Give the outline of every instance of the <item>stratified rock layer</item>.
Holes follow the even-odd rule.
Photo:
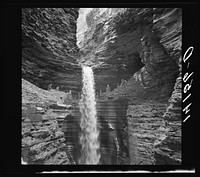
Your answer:
[[[181,157],[181,143],[182,145],[181,138],[181,115],[182,109],[181,105],[182,99],[182,68],[181,64],[182,58],[181,54],[182,48],[181,50],[182,44],[182,13],[181,9],[176,8],[174,9],[154,9],[155,16],[154,19],[154,29],[159,37],[160,38],[160,42],[163,46],[167,52],[176,62],[179,68],[179,73],[175,83],[173,91],[171,96],[168,102],[169,104],[165,114],[163,116],[167,130],[167,134],[166,138],[157,145],[155,153],[156,164],[167,164],[180,165],[182,160]]]
[[[123,78],[128,79],[138,70],[144,65],[141,61],[140,53],[142,48],[140,40],[144,32],[148,29],[151,24],[152,18],[152,9],[135,9],[113,8],[95,8],[86,15],[85,25],[81,23],[80,27],[86,26],[83,31],[77,28],[77,36],[79,36],[78,41],[80,49],[81,62],[88,65],[92,65],[94,69],[96,85],[97,90],[105,91],[106,86],[108,83],[113,90],[121,80]],[[142,16],[135,16],[138,12]],[[139,24],[143,24],[142,26]]]
[[[182,16],[182,10],[177,8],[95,8],[85,12],[81,12],[80,17],[82,14],[86,17],[77,28],[78,44],[80,48],[81,62],[93,66],[95,74],[95,78],[97,90],[101,90],[101,98],[117,99],[123,97],[130,99],[130,106],[127,112],[129,121],[128,129],[129,133],[129,143],[130,159],[132,164],[181,164],[181,103],[181,76]],[[105,93],[107,84],[111,86],[111,92]]]
[[[168,130],[166,138],[158,144],[157,143],[155,154],[156,164],[171,164],[176,165],[181,164],[181,156],[182,158],[181,151],[182,151],[181,140],[182,135],[181,130],[181,120],[182,122],[181,116],[182,110],[181,105],[182,101],[182,79],[180,75],[176,80],[176,83],[174,87],[174,90],[170,99],[169,100],[169,104],[165,113],[163,117],[165,121],[166,129]]]
[[[32,83],[44,89],[47,89],[48,84],[52,84],[53,88],[60,87],[60,90],[68,91],[69,90],[80,90],[81,84],[81,69],[78,65],[77,59],[78,48],[76,44],[76,20],[78,16],[78,9],[74,8],[23,8],[22,11],[22,77]]]
[[[164,121],[161,116],[163,115],[165,111],[167,106],[166,103],[148,102],[150,103],[143,103],[135,105],[130,105],[128,110],[127,112],[128,122],[129,142],[129,146],[130,164],[133,165],[151,165],[155,164],[155,159],[154,155],[155,151],[155,145],[165,138],[166,138],[166,129],[162,126],[164,126]]]
[[[92,66],[95,74],[95,83],[97,91],[105,91],[108,84],[111,86],[111,92],[103,94],[104,98],[115,99],[122,97],[128,97],[130,106],[127,112],[128,121],[129,143],[130,160],[132,164],[181,164],[181,82],[182,78],[181,74],[182,16],[182,11],[178,8],[93,8],[85,12],[80,12],[80,16],[81,22],[77,29],[77,35],[78,41],[76,41],[76,20],[78,17],[78,9],[72,8],[36,8],[32,9],[22,9],[22,73],[24,78],[38,86],[46,89],[48,84],[52,83],[54,87],[59,86],[61,90],[81,90],[81,70],[78,63],[84,64]],[[25,145],[33,140],[39,143],[40,139],[51,142],[50,127],[54,126],[56,130],[53,134],[57,141],[33,147],[33,161],[37,163],[68,163],[67,156],[63,162],[54,159],[59,159],[60,150],[62,154],[62,140],[59,128],[59,123],[48,119],[55,116],[55,112],[51,111],[46,114],[38,111],[29,118],[23,118],[23,124],[29,123],[33,126],[40,127],[39,130],[35,128],[30,129],[31,134],[24,133]],[[23,86],[23,94],[30,99],[24,100],[28,107],[35,102],[40,102],[39,110],[42,111],[45,100],[48,99],[48,104],[53,109],[57,109],[56,105],[58,100],[57,97],[51,96],[47,92],[41,91],[41,98],[38,98],[39,91],[30,93]],[[44,120],[50,121],[51,126],[44,125],[48,131],[44,131],[40,124],[31,123],[36,121],[40,122]],[[78,50],[76,42],[80,48],[80,53],[77,55]],[[59,150],[53,148],[54,144],[61,149]],[[65,97],[60,92],[58,97]],[[51,154],[59,155],[52,158]],[[48,145],[50,150],[46,151]]]
[[[21,153],[23,161],[29,164],[63,165],[75,163],[71,154],[68,150],[66,143],[65,135],[61,128],[62,123],[68,114],[70,114],[70,110],[67,109],[67,106],[57,104],[57,99],[62,95],[63,97],[63,92],[50,91],[46,91],[39,88],[24,80],[22,80],[22,134],[22,149]]]

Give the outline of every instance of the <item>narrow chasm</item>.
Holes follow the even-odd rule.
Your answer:
[[[182,163],[181,150],[181,117],[182,83],[181,67],[182,37],[182,10],[178,8],[22,8],[22,15],[22,135],[21,160],[24,165],[40,164],[45,165],[144,165],[178,165]]]

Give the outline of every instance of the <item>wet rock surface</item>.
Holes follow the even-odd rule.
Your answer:
[[[114,100],[116,101],[108,100],[98,100],[97,105],[97,111],[98,121],[100,132],[100,147],[101,155],[100,164],[107,165],[111,164],[120,165],[125,165],[129,164],[129,159],[128,140],[127,121],[126,117],[127,101],[123,100]]]
[[[111,101],[113,100],[97,100],[97,115],[98,119],[97,126],[99,131],[100,153],[100,159],[98,164],[103,165],[125,165],[129,164],[128,135],[127,122],[126,115],[127,103],[123,102],[119,100]],[[72,113],[71,115],[67,116],[67,118],[64,122],[62,126],[62,131],[65,133],[67,140],[66,139],[68,149],[73,156],[77,164],[80,164],[81,152],[81,145],[79,139],[82,132],[80,127],[80,123],[81,115],[79,108],[77,107]]]

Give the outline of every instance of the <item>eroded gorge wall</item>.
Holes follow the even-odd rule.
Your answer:
[[[81,69],[77,61],[77,55],[79,50],[76,44],[76,21],[78,17],[78,8],[22,8],[22,25],[21,23],[22,30],[22,77],[27,80],[33,83],[41,88],[46,89],[49,84],[52,84],[52,88],[59,86],[61,90],[65,91],[74,90],[81,90]]]
[[[107,85],[109,84],[111,88],[110,97],[117,99],[122,96],[129,99],[129,106],[127,112],[130,164],[181,164],[181,101],[182,97],[181,92],[181,70],[182,24],[182,11],[178,8],[92,8],[88,9],[68,8],[24,8],[22,11],[22,78],[32,83],[43,89],[47,89],[47,85],[51,83],[54,87],[59,86],[62,91],[81,91],[81,69],[80,64],[84,64],[92,66],[95,74],[96,91],[105,91]],[[123,78],[127,81],[123,84],[120,82]]]
[[[127,114],[128,121],[130,164],[181,164],[181,67],[182,26],[182,11],[178,8],[95,8],[85,12],[83,8],[80,11],[77,27],[77,43],[80,48],[81,62],[93,66],[95,73],[97,90],[105,91],[106,86],[108,83],[113,91],[109,94],[112,98],[119,98],[121,94],[131,100]],[[120,83],[122,79],[128,80],[124,84]]]

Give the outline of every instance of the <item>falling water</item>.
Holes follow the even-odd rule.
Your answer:
[[[79,163],[82,164],[98,164],[99,162],[100,157],[99,150],[99,143],[98,138],[99,132],[97,128],[97,113],[96,109],[95,90],[94,77],[92,68],[87,66],[83,66],[82,69],[83,85],[81,99],[79,104],[80,108],[81,116],[80,126],[82,130],[81,136],[80,137],[80,141],[82,148],[81,157]]]

